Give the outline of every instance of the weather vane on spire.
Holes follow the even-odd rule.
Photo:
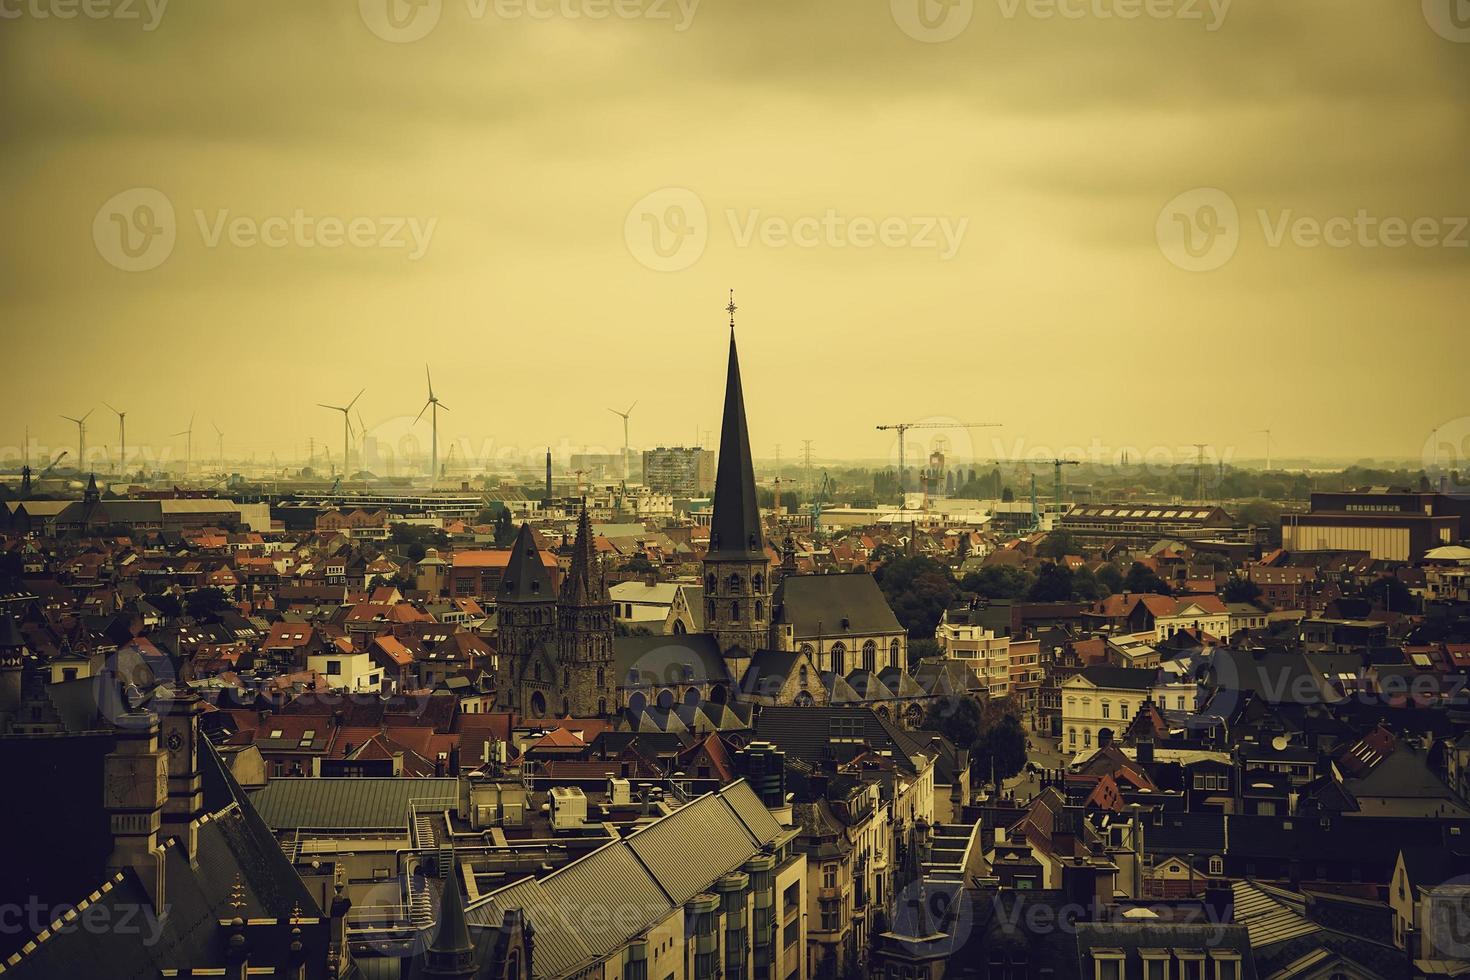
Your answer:
[[[730,326],[732,330],[735,324],[734,321],[734,315],[737,309],[733,297],[733,289],[731,289],[729,302],[726,309],[730,316]]]

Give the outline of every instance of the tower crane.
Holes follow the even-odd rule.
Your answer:
[[[906,491],[905,480],[905,433],[910,429],[967,429],[987,427],[999,427],[1000,423],[989,422],[975,423],[913,422],[904,423],[884,424],[876,426],[877,431],[897,431],[900,457],[899,478],[900,503]]]
[[[1079,466],[1081,461],[1056,458],[1051,461],[1054,467],[1054,485],[1055,501],[1058,517],[1062,511],[1062,466]]]
[[[829,498],[833,485],[826,471],[822,471],[820,483],[813,497],[810,507],[813,537],[819,537],[821,533],[821,515],[823,506]]]

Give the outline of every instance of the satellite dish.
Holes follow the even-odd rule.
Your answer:
[[[1285,750],[1289,743],[1287,737],[1284,735],[1278,735],[1272,739],[1272,746],[1275,750],[1280,751]]]

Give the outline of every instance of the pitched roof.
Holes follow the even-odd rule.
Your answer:
[[[512,548],[508,562],[497,593],[497,602],[554,602],[555,596],[552,586],[552,578],[540,556],[530,524],[522,524]]]

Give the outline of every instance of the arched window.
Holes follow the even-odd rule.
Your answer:
[[[567,716],[571,715],[569,699],[564,697],[562,703],[562,715]]]
[[[1077,729],[1073,727],[1069,729],[1068,736],[1068,743],[1069,747],[1075,748],[1077,744]]]
[[[534,717],[543,717],[546,713],[546,701],[544,695],[538,691],[533,693],[531,700],[531,711]]]
[[[833,644],[830,651],[830,656],[831,670],[836,674],[841,675],[845,673],[845,658],[846,650],[843,643],[839,642]]]
[[[716,575],[712,572],[706,576],[706,591],[712,595],[717,591],[718,583]]]
[[[794,699],[794,704],[798,706],[809,707],[814,704],[814,699],[810,693],[803,691],[798,693]]]
[[[598,667],[596,674],[596,684],[600,689],[605,683],[605,672],[604,668]]]
[[[809,673],[808,668],[804,663],[799,670],[799,682],[802,687],[806,686],[809,681]]]
[[[605,698],[603,699],[599,699],[597,712],[599,716],[606,716],[608,712],[607,709],[607,702]]]
[[[533,667],[535,680],[538,682],[542,680],[542,669],[541,665],[538,661]]]
[[[738,601],[732,601],[730,607],[730,617],[732,621],[740,619],[740,610]]]
[[[732,573],[728,579],[728,584],[729,590],[733,593],[739,593],[742,589],[742,579],[738,573]]]
[[[763,605],[761,599],[756,599],[754,606],[754,613],[757,620],[763,617]]]
[[[563,681],[562,683],[563,687],[570,687],[570,677],[569,670],[564,668],[563,677]]]
[[[802,654],[808,657],[812,657],[815,652],[814,647],[809,643],[802,643],[799,649]]]
[[[752,578],[752,590],[758,594],[763,592],[764,580],[763,574],[757,571]]]
[[[889,650],[890,658],[888,666],[897,666],[902,668],[901,659],[901,651],[899,639],[895,638],[890,641]]]
[[[862,649],[863,659],[863,664],[862,669],[870,673],[876,672],[877,668],[876,655],[877,645],[875,641],[870,639],[865,642]]]
[[[715,601],[712,599],[707,602],[707,618],[712,624],[717,618],[716,605]]]
[[[1083,729],[1083,744],[1084,748],[1090,748],[1092,743],[1092,734],[1090,729]]]

